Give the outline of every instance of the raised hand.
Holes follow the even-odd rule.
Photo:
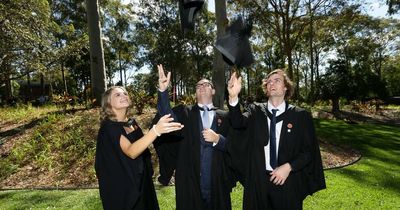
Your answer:
[[[159,90],[162,92],[166,90],[167,89],[170,82],[171,72],[168,72],[166,76],[162,65],[163,64],[159,64],[158,66],[157,64],[158,72],[159,80],[158,78],[159,84]]]
[[[238,99],[237,98],[241,90],[242,77],[241,76],[237,77],[237,73],[235,71],[231,76],[228,82],[228,86],[229,98],[230,102],[232,100]]]
[[[157,133],[160,134],[169,133],[175,131],[180,130],[184,127],[181,123],[173,122],[171,121],[175,120],[171,117],[171,114],[167,114],[160,118],[155,127]]]

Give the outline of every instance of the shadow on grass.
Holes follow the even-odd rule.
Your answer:
[[[347,124],[343,122],[339,121],[323,121],[317,120],[316,123],[317,135],[323,137],[327,139],[332,143],[338,143],[356,149],[360,150],[364,155],[369,155],[376,156],[375,152],[376,153],[382,151],[393,154],[399,154],[400,142],[400,128],[392,126],[379,125],[363,124]],[[395,161],[394,157],[389,160]]]
[[[352,167],[346,167],[341,169],[336,172],[347,176],[356,181],[369,186],[381,187],[395,192],[400,194],[400,176],[398,175],[399,171],[400,161],[398,157],[400,156],[400,128],[394,126],[363,124],[348,124],[342,121],[316,120],[317,135],[325,138],[329,141],[351,147],[360,151],[363,155],[363,159]]]
[[[40,123],[44,118],[44,117],[41,118],[32,120],[32,121],[26,124],[23,124],[19,126],[9,130],[3,131],[5,132],[0,132],[0,137],[7,137],[16,135],[22,133],[26,130],[34,127]]]
[[[64,196],[53,194],[55,193],[41,193],[40,191],[36,193],[32,193],[28,191],[23,191],[15,190],[17,191],[2,192],[0,195],[0,200],[3,200],[12,201],[13,206],[18,207],[18,209],[29,209],[38,204],[43,203],[59,203],[64,197]]]
[[[365,122],[369,123],[387,125],[398,126],[400,125],[400,121],[399,120],[386,118],[379,119],[369,116],[358,113],[341,110],[337,117],[339,118],[337,119],[353,119],[358,122]]]
[[[25,124],[23,124],[19,126],[12,129],[1,132],[0,133],[0,138],[3,138],[12,136],[23,133],[27,130],[32,128],[39,124],[44,120],[46,119],[46,115],[42,117],[37,119],[35,119]],[[84,108],[80,109],[74,109],[68,110],[65,112],[61,110],[58,111],[48,112],[47,115],[56,114],[73,114],[78,111],[87,110]]]
[[[363,168],[346,167],[338,170],[334,173],[344,175],[362,184],[368,188],[372,187],[383,188],[391,191],[398,194],[400,193],[400,179],[398,175],[396,178],[396,172],[391,170],[391,165],[387,166],[383,166],[379,164],[375,164],[370,162],[363,161],[359,164],[367,165],[367,169]]]

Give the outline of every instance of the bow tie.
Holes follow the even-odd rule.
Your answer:
[[[217,107],[208,108],[206,105],[205,107],[207,107],[207,111],[214,111],[218,109]],[[201,107],[199,105],[199,109],[202,111],[204,111],[204,107],[205,106]]]

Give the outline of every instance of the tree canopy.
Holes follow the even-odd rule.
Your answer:
[[[175,96],[179,97],[194,93],[194,84],[201,78],[217,77],[215,64],[221,66],[216,59],[220,55],[213,46],[217,38],[217,28],[218,23],[222,28],[239,15],[253,22],[252,35],[250,39],[255,59],[255,64],[240,70],[245,79],[243,95],[258,100],[265,99],[260,87],[261,81],[265,75],[275,68],[285,68],[296,85],[295,100],[308,102],[312,104],[319,100],[337,100],[332,97],[363,101],[373,98],[387,99],[387,97],[400,95],[398,80],[400,74],[399,51],[399,18],[378,18],[364,12],[364,8],[368,7],[368,1],[314,0],[297,0],[293,1],[275,0],[244,1],[238,0],[226,1],[226,8],[218,6],[216,11],[208,11],[206,4],[195,18],[196,23],[193,31],[183,34],[180,24],[177,0],[143,0],[126,3],[118,0],[105,0],[100,2],[101,39],[104,46],[104,59],[107,85],[132,85],[143,90],[149,95],[156,93],[156,65],[162,63],[167,71],[171,71]],[[43,94],[58,95],[73,95],[85,100],[89,99],[93,77],[90,72],[89,33],[85,0],[38,0],[32,1],[6,0],[0,2],[0,92],[1,104],[9,104],[16,100],[27,102],[34,99],[35,94],[22,94],[18,91],[33,91],[33,84],[39,83]],[[226,78],[218,79],[220,94],[230,73],[228,66],[222,66],[222,72]],[[395,14],[399,11],[396,1],[386,1],[389,14]],[[50,86],[50,93],[45,93],[45,85]],[[136,72],[143,69],[147,71],[136,76]],[[344,89],[351,92],[342,94]],[[224,16],[225,12],[227,20],[223,22]],[[24,85],[30,88],[21,89]]]

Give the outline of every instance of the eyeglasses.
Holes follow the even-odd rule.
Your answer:
[[[213,87],[211,83],[207,82],[202,83],[196,84],[196,89],[200,89],[202,87]]]

